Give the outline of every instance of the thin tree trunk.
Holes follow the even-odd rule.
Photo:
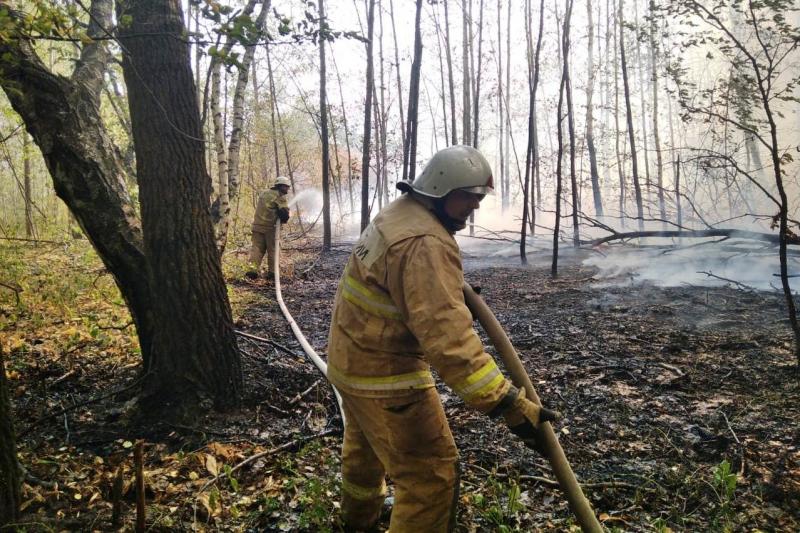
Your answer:
[[[504,158],[506,163],[505,174],[506,184],[505,188],[506,194],[505,201],[506,205],[510,205],[511,191],[510,167],[511,137],[511,110],[513,107],[511,104],[512,98],[510,78],[511,80],[511,20],[512,4],[513,0],[509,0],[506,22],[506,78],[505,89],[506,93],[505,104],[506,125],[505,148]],[[537,183],[537,198],[541,198],[539,189]],[[534,121],[534,128],[537,126]]]
[[[403,124],[406,118],[403,103],[403,93],[400,68],[399,49],[397,39],[397,32],[394,13],[394,0],[390,0],[390,18],[392,26],[394,45],[397,90],[400,119],[400,124]],[[406,133],[403,127],[401,129],[401,143],[404,148],[406,145]]]
[[[498,115],[498,150],[500,177],[501,212],[504,214],[508,207],[506,199],[505,167],[504,154],[504,108],[503,103],[505,87],[503,77],[502,32],[502,1],[497,3],[497,67],[498,93],[497,97]]]
[[[675,163],[675,172],[674,176],[675,182],[676,215],[676,221],[678,228],[682,228],[682,209],[681,205],[680,182],[680,177],[681,163],[680,156],[679,154]]]
[[[255,55],[257,39],[253,42],[248,43],[240,65],[238,65],[237,80],[234,91],[232,106],[232,117],[231,130],[228,147],[228,158],[227,175],[221,175],[221,181],[227,181],[227,197],[219,196],[219,220],[216,230],[218,248],[221,252],[226,248],[231,209],[230,205],[238,198],[240,186],[239,181],[241,141],[242,130],[244,122],[244,100],[251,65]],[[271,0],[262,0],[261,9],[254,23],[259,31],[263,29],[267,16],[270,11]]]
[[[657,193],[660,216],[665,226],[667,217],[666,212],[663,177],[663,164],[660,141],[658,115],[659,115],[658,82],[657,67],[658,51],[656,46],[655,33],[656,18],[655,17],[655,2],[650,0],[649,6],[650,12],[650,34],[651,78],[653,97],[652,101],[653,107],[653,132],[656,157]]]
[[[443,0],[445,16],[445,34],[446,54],[448,73],[448,81],[450,97],[451,121],[451,126],[450,130],[451,136],[451,144],[454,145],[458,144],[458,137],[456,127],[455,89],[452,55],[451,48],[450,30],[448,0]]]
[[[3,348],[0,344],[0,528],[7,524],[15,522],[19,515],[20,495],[20,489],[22,478],[17,458],[16,440],[8,392],[8,386],[4,366]]]
[[[270,89],[269,98],[270,120],[272,136],[273,154],[275,162],[275,172],[276,177],[281,175],[281,170],[278,145],[278,133],[276,123],[276,109],[277,105],[273,71],[271,61],[270,44],[268,39],[265,43],[265,53],[267,61],[268,81]],[[256,72],[254,67],[253,77],[254,85],[254,95],[256,102],[256,113],[260,112],[260,105],[257,96]]]
[[[449,145],[450,140],[448,114],[447,113],[447,102],[445,88],[445,74],[444,55],[443,50],[444,46],[442,42],[443,41],[443,37],[436,10],[434,8],[433,13],[434,22],[437,36],[437,47],[439,63],[440,82],[441,84],[440,92],[443,114],[443,122],[445,138],[445,145]]]
[[[620,146],[620,138],[619,103],[619,61],[617,60],[619,49],[619,44],[618,40],[620,23],[616,1],[615,2],[615,13],[613,17],[614,25],[613,37],[614,45],[614,116],[615,128],[614,132],[615,144],[615,151],[619,181],[619,209],[621,226],[625,228],[626,216],[626,204],[625,200],[626,196],[625,176]]]
[[[471,84],[472,82],[470,70],[470,39],[469,10],[472,0],[462,0],[462,139],[461,143],[468,146],[471,142]]]
[[[593,98],[595,78],[594,53],[594,24],[592,16],[592,0],[587,0],[588,32],[588,77],[587,90],[586,140],[590,163],[590,169],[595,215],[599,217],[603,216],[603,209],[596,150],[594,141],[593,118]]]
[[[575,131],[571,81],[569,64],[570,50],[570,43],[571,19],[573,4],[573,0],[568,0],[564,23],[563,38],[563,54],[566,98],[567,102],[567,111],[570,157],[570,173],[572,208],[573,236],[573,244],[575,248],[579,247],[580,241],[578,218],[578,213],[580,209],[580,192],[576,174],[575,139]]]
[[[480,0],[479,9],[478,34],[478,65],[475,74],[475,86],[473,124],[473,132],[472,146],[478,148],[480,110],[480,97],[482,73],[482,68],[483,28],[484,0]]]
[[[543,34],[544,14],[544,0],[540,0],[539,24],[536,48],[533,56],[532,71],[528,76],[529,84],[528,144],[526,151],[525,178],[523,184],[523,212],[521,228],[520,255],[522,264],[527,264],[526,247],[526,237],[529,203],[527,199],[531,175],[531,160],[536,161],[539,156],[534,136],[536,115],[535,111],[538,85],[540,74],[540,57]],[[531,0],[525,0],[525,11],[526,23],[530,29],[532,17],[531,12]],[[533,217],[535,216],[534,204],[530,204]],[[531,62],[527,61],[529,68],[531,67]]]
[[[331,248],[331,220],[330,197],[330,176],[329,167],[330,163],[329,150],[327,114],[326,77],[325,43],[327,39],[328,26],[326,21],[324,0],[318,0],[319,32],[320,87],[319,105],[320,115],[320,132],[322,148],[321,164],[322,168],[323,216],[323,251],[328,252]]]
[[[558,144],[556,164],[556,183],[555,212],[551,274],[554,279],[558,274],[558,255],[561,209],[561,199],[563,178],[562,177],[562,166],[564,145],[563,140],[562,111],[563,107],[566,82],[566,68],[562,68],[562,72],[559,90],[559,95],[557,107],[557,142]]]
[[[637,34],[635,40],[635,44],[638,78],[639,82],[641,111],[642,135],[642,141],[641,150],[643,155],[645,172],[645,192],[648,198],[648,212],[650,212],[650,203],[652,182],[650,172],[646,119],[647,121],[645,76],[643,70],[644,66],[642,58],[640,41]],[[635,27],[639,27],[639,0],[633,0],[634,9]],[[633,157],[638,157],[637,152],[632,148],[631,152]]]
[[[368,38],[366,49],[367,59],[365,89],[364,124],[363,135],[362,158],[361,215],[360,226],[362,231],[366,228],[370,221],[369,188],[370,149],[371,119],[374,77],[373,56],[374,14],[375,0],[368,0],[367,16]]]
[[[34,238],[34,229],[32,211],[33,202],[32,200],[30,160],[31,156],[30,149],[30,141],[27,132],[22,131],[23,145],[23,180],[24,186],[23,188],[26,238],[30,239]]]
[[[410,84],[406,141],[407,148],[404,152],[404,170],[403,179],[413,179],[415,175],[416,152],[417,148],[418,114],[419,89],[421,69],[422,53],[422,41],[420,24],[421,18],[422,0],[416,0],[415,33],[414,56],[411,71],[410,80]]]
[[[639,180],[633,123],[630,94],[624,40],[624,20],[623,16],[624,8],[624,0],[620,0],[619,7],[619,25],[620,39],[619,46],[626,110],[627,124],[632,166],[632,176],[637,207],[637,219],[640,232],[644,229],[642,194]]]

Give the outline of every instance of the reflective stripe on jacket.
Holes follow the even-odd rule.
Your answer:
[[[462,293],[463,273],[459,249],[453,237],[427,208],[409,196],[405,195],[388,205],[364,231],[354,249],[338,287],[329,337],[329,378],[338,387],[352,395],[372,397],[392,397],[412,394],[435,385],[430,366],[434,368],[446,383],[470,405],[484,412],[491,410],[511,387],[491,357],[484,351]]]
[[[288,202],[286,196],[281,194],[276,189],[269,189],[261,193],[258,199],[252,227],[252,231],[267,232],[274,229],[278,215],[278,210],[282,208],[288,208]]]

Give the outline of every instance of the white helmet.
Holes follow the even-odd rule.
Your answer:
[[[475,148],[465,145],[455,145],[440,150],[431,158],[421,173],[412,181],[401,181],[397,182],[397,188],[404,192],[412,190],[422,195],[433,198],[442,198],[452,191],[458,189],[477,194],[489,194],[493,192],[493,179],[490,165],[483,155]]]
[[[284,185],[288,187],[291,187],[291,182],[289,178],[282,176],[278,176],[280,177],[277,177],[271,188],[275,189],[277,187],[281,185]]]

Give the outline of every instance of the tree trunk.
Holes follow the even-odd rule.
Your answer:
[[[32,211],[33,204],[31,187],[30,150],[30,142],[27,132],[22,131],[23,143],[23,190],[24,200],[25,222],[25,230],[26,238],[30,239],[34,238],[34,229]]]
[[[646,122],[647,118],[646,101],[646,80],[643,69],[644,65],[642,58],[640,41],[637,34],[635,40],[635,46],[639,87],[641,110],[642,138],[641,149],[644,161],[645,175],[645,192],[648,198],[648,212],[650,212],[650,195],[652,194],[651,187],[652,185],[650,172],[647,133],[647,126]],[[634,24],[637,29],[639,26],[639,0],[633,1],[634,9]],[[632,156],[638,157],[638,154],[632,149]]]
[[[403,103],[403,94],[401,78],[399,53],[399,49],[397,39],[397,33],[394,12],[394,1],[390,0],[390,16],[392,27],[394,46],[397,88],[398,94],[398,101],[400,117],[400,124],[403,124],[406,118]],[[406,145],[406,133],[403,127],[401,129],[401,144],[404,148]],[[445,8],[446,6],[446,0],[445,1]]]
[[[573,0],[568,0],[564,23],[563,36],[563,55],[568,126],[570,154],[570,174],[572,209],[573,235],[573,245],[577,248],[580,244],[580,240],[578,218],[578,213],[580,209],[580,192],[576,174],[575,139],[575,131],[571,81],[569,64],[570,50],[570,28],[573,4]]]
[[[592,16],[592,0],[587,0],[588,32],[588,80],[586,92],[587,96],[586,135],[586,140],[590,163],[590,172],[595,214],[598,218],[603,216],[603,209],[596,150],[594,141],[593,120],[593,98],[595,78],[594,53],[594,24]]]
[[[205,166],[203,140],[194,85],[180,4],[176,1],[152,0],[132,0],[117,3],[117,19],[129,18],[130,24],[120,28],[121,43],[127,51],[123,60],[137,161],[137,173],[140,189],[144,246],[147,262],[146,272],[154,295],[150,312],[158,326],[152,338],[152,358],[147,362],[142,404],[145,409],[179,417],[195,414],[212,400],[217,407],[227,407],[238,403],[242,379],[239,353],[234,334],[231,312],[214,237],[209,205],[211,182]]]
[[[502,12],[502,2],[498,2],[497,9],[497,74],[498,86],[497,90],[498,122],[498,143],[499,147],[498,152],[500,174],[499,179],[501,202],[501,213],[505,213],[508,207],[506,199],[505,169],[504,154],[504,107],[503,103],[505,87],[503,79],[502,28],[501,18]]]
[[[635,144],[635,138],[633,126],[633,119],[631,107],[631,101],[626,60],[624,38],[624,20],[623,16],[624,6],[624,0],[620,0],[619,7],[619,24],[620,40],[619,44],[621,65],[626,109],[626,114],[632,166],[632,176],[637,207],[637,218],[640,232],[644,228],[643,217],[643,210],[642,195],[638,173],[637,156]]]
[[[417,143],[419,91],[422,55],[422,42],[420,22],[421,20],[422,0],[417,0],[416,5],[415,30],[414,57],[411,70],[408,110],[408,117],[406,125],[406,150],[404,150],[404,168],[403,179],[413,180],[415,176],[415,170]]]
[[[325,45],[328,30],[326,18],[324,0],[318,0],[319,30],[318,38],[319,42],[320,76],[320,132],[322,148],[322,181],[323,203],[323,251],[329,251],[331,247],[331,224],[330,201],[329,150],[327,117],[326,76]]]
[[[456,127],[455,87],[451,46],[448,1],[449,0],[443,0],[445,16],[445,43],[448,74],[448,81],[450,97],[451,121],[451,126],[450,130],[451,138],[451,144],[454,145],[458,144],[458,137]]]
[[[470,38],[471,32],[469,16],[469,11],[472,0],[462,0],[462,142],[463,145],[469,145],[472,139],[471,130],[471,87],[472,79],[470,69]]]
[[[370,150],[371,120],[373,89],[374,80],[373,59],[374,14],[375,0],[368,0],[367,21],[368,41],[366,45],[367,63],[366,67],[364,121],[362,155],[361,215],[360,226],[362,232],[370,222],[369,185]]]
[[[484,0],[480,0],[479,9],[478,34],[478,66],[475,75],[476,80],[475,85],[473,124],[473,133],[472,146],[478,149],[479,123],[480,112],[479,112],[482,69],[483,22]]]
[[[551,274],[554,279],[558,274],[558,254],[561,212],[561,198],[563,185],[562,168],[564,146],[563,139],[562,111],[563,107],[567,78],[566,71],[566,63],[562,62],[562,70],[557,108],[557,143],[558,145],[556,157],[556,183],[555,212]],[[564,46],[562,35],[562,51]]]
[[[656,46],[655,33],[656,18],[655,17],[655,2],[651,0],[649,5],[650,13],[650,30],[649,34],[651,61],[651,77],[653,100],[652,99],[653,111],[653,133],[656,158],[657,194],[660,216],[665,226],[667,217],[666,212],[663,177],[663,164],[660,141],[658,115],[659,115],[658,84],[657,66],[658,50]]]
[[[619,183],[619,210],[621,227],[625,227],[626,194],[624,166],[620,145],[620,141],[619,100],[619,61],[616,60],[619,49],[618,37],[621,31],[617,31],[620,25],[620,21],[617,15],[618,11],[616,1],[615,4],[615,15],[608,18],[613,18],[614,24],[613,38],[614,44],[614,117],[615,128],[614,130],[615,150]]]
[[[13,108],[22,118],[28,131],[39,148],[52,178],[56,193],[66,204],[91,242],[107,269],[111,272],[130,311],[136,326],[144,363],[148,366],[151,356],[151,344],[156,323],[151,314],[151,295],[147,278],[140,223],[135,214],[136,208],[126,188],[125,175],[113,144],[102,125],[99,108],[103,68],[109,56],[96,48],[105,49],[104,40],[96,40],[84,46],[81,60],[70,79],[52,74],[39,59],[26,35],[11,31],[6,39],[0,41],[0,82]],[[108,28],[111,23],[111,3],[96,1],[92,5],[92,18]],[[17,13],[0,0],[0,7],[6,8],[15,24],[20,24]]]
[[[7,524],[15,522],[19,514],[21,474],[17,459],[15,434],[14,429],[3,358],[3,349],[0,345],[0,528]]]
[[[340,96],[340,100],[347,155],[347,179],[349,206],[349,216],[353,216],[355,212],[353,189],[352,182],[353,182],[352,169],[352,152],[350,138],[350,134],[343,94],[343,90],[340,73],[335,60],[334,65],[336,68],[336,73]],[[338,166],[338,158],[337,163]]]

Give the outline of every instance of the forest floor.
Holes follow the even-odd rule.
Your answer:
[[[245,376],[244,406],[233,413],[210,413],[188,426],[141,420],[136,414],[136,377],[141,365],[133,327],[113,283],[84,241],[61,246],[0,245],[0,282],[22,290],[0,288],[0,333],[15,416],[20,460],[27,470],[20,531],[131,530],[134,522],[133,448],[143,439],[148,531],[338,531],[340,422],[331,390],[304,356],[280,312],[270,284],[243,281],[244,252],[227,253],[225,264],[237,329],[261,340],[240,336]],[[720,287],[630,285],[629,280],[596,284],[593,270],[567,260],[554,281],[544,263],[523,268],[510,264],[488,264],[466,258],[466,280],[478,286],[520,353],[543,401],[564,415],[554,426],[569,460],[606,529],[622,531],[800,531],[800,389],[783,302],[779,295]],[[546,460],[526,450],[505,428],[470,410],[446,388],[438,387],[462,457],[459,531],[565,531],[576,527]],[[324,356],[331,307],[337,281],[347,256],[346,245],[321,258],[311,248],[289,247],[284,256],[282,285],[285,303],[313,346]],[[120,480],[120,525],[111,525],[115,478]]]

